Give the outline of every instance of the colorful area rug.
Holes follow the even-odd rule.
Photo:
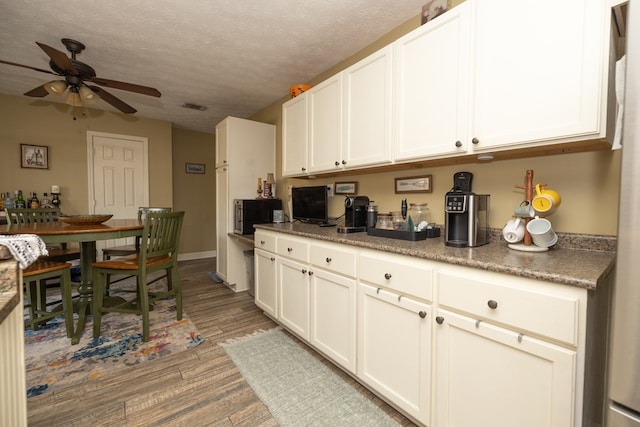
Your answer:
[[[247,382],[269,409],[276,421],[283,426],[400,426],[396,422],[370,400],[346,382],[338,375],[311,355],[297,342],[280,329],[276,328],[229,341],[221,344]]]
[[[84,382],[100,378],[106,374],[124,368],[133,366],[197,346],[204,340],[184,311],[182,321],[176,321],[175,299],[157,301],[150,313],[150,340],[146,343],[142,341],[142,317],[133,314],[113,313],[103,316],[102,323],[101,336],[93,339],[93,323],[90,315],[79,344],[72,346],[64,328],[64,319],[60,317],[53,319],[36,331],[29,329],[25,330],[25,347],[27,396],[32,397]]]

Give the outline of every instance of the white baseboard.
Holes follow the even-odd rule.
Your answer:
[[[211,258],[216,257],[217,253],[215,250],[214,251],[210,251],[200,252],[190,253],[178,254],[178,261],[192,260],[197,259]]]

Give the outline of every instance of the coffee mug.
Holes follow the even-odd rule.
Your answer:
[[[504,227],[502,231],[503,238],[509,243],[517,243],[523,240],[524,236],[525,228],[524,221],[520,217],[516,217],[509,220]]]
[[[537,217],[529,221],[526,227],[527,231],[530,233],[533,243],[537,246],[547,248],[552,246],[557,243],[558,238],[551,225],[550,221],[544,218]]]
[[[529,202],[525,200],[519,206],[515,208],[514,212],[517,217],[527,218],[531,218],[535,215],[535,211],[533,207]]]
[[[538,214],[547,216],[553,213],[561,203],[561,198],[558,192],[544,188],[546,186],[543,184],[536,184],[535,188],[536,190],[536,194],[533,199],[531,203],[533,207]]]

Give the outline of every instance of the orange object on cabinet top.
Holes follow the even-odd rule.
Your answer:
[[[290,97],[292,98],[296,98],[294,97],[298,96],[312,88],[312,86],[311,85],[303,84],[296,84],[289,87]]]

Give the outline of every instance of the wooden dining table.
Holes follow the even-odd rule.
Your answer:
[[[144,224],[140,219],[112,219],[100,224],[67,224],[61,221],[24,224],[12,224],[0,226],[0,234],[12,235],[19,234],[34,234],[40,236],[46,244],[79,242],[80,246],[81,280],[78,290],[79,296],[74,305],[74,309],[78,314],[78,321],[72,339],[72,344],[77,344],[83,332],[87,316],[91,311],[93,289],[92,274],[92,265],[96,260],[96,241],[141,236]]]

